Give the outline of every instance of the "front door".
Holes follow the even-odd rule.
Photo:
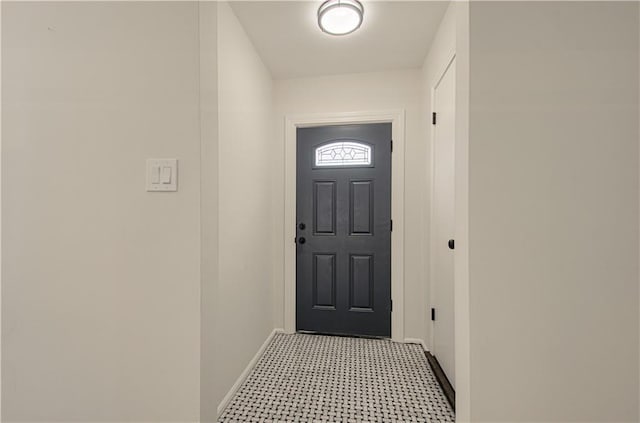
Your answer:
[[[321,333],[391,337],[391,123],[365,124],[298,128],[297,133],[297,231],[296,320],[297,330]]]

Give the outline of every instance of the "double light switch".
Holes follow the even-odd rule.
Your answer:
[[[177,159],[147,159],[147,177],[146,182],[147,191],[177,191]]]

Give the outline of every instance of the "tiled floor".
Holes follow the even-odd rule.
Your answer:
[[[381,340],[298,334],[277,334],[255,368],[221,416],[220,422],[332,422],[453,422],[455,417],[430,368],[421,346]]]

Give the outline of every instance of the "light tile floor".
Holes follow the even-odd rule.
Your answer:
[[[301,334],[276,334],[250,375],[222,414],[220,422],[455,422],[455,416],[430,368],[421,346],[381,340]]]

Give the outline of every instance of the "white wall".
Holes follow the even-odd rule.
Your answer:
[[[638,3],[630,2],[475,2],[470,4],[470,32],[469,247],[471,335],[471,418],[475,421],[638,421]]]
[[[322,113],[406,110],[405,217],[405,256],[404,260],[405,296],[405,338],[424,339],[426,322],[425,287],[425,242],[423,238],[426,168],[426,145],[423,135],[421,96],[421,76],[419,70],[399,71],[280,80],[275,81],[276,135],[277,143],[275,156],[277,160],[276,173],[272,186],[273,198],[273,216],[272,225],[278,234],[283,234],[284,198],[284,120],[287,115]],[[283,237],[274,238],[273,251],[273,264],[275,327],[283,327]]]
[[[219,171],[219,272],[217,330],[219,391],[215,399],[218,404],[256,353],[273,329],[272,258],[270,253],[273,243],[273,234],[271,208],[271,178],[274,162],[273,127],[274,123],[271,76],[227,3],[220,3],[218,7]]]
[[[454,252],[455,346],[456,408],[456,419],[460,422],[469,421],[471,416],[470,405],[470,348],[469,265],[469,100],[470,69],[469,2],[455,2],[456,46],[456,103],[455,130],[456,134],[455,151],[455,232],[456,248]]]
[[[3,81],[3,120],[11,124],[3,126],[3,226],[12,228],[3,237],[3,278],[3,420],[118,421],[215,421],[219,403],[273,329],[270,195],[274,122],[271,77],[227,4],[205,3],[90,3],[3,3]],[[148,157],[176,157],[181,161],[178,193],[145,193],[144,188],[144,160]]]
[[[2,26],[2,154],[2,317],[3,421],[197,421],[199,412],[200,244],[199,209],[199,180],[200,176],[198,8],[196,3],[2,3]],[[178,193],[145,193],[145,159],[151,157],[176,157],[181,161]]]

